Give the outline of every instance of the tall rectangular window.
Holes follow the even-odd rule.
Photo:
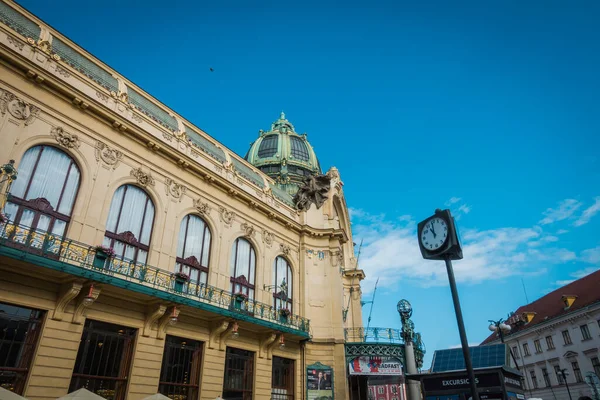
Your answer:
[[[254,353],[249,351],[228,347],[226,352],[225,367],[223,387],[223,393],[222,398],[227,399],[252,400],[253,396],[253,375]]]
[[[70,385],[69,392],[84,388],[105,398],[115,400],[124,400],[125,398],[136,330],[131,328],[92,320],[86,320],[80,344]]]
[[[588,325],[586,324],[582,325],[581,324],[580,328],[582,336],[582,340],[587,340],[591,339],[591,336]]]
[[[523,346],[523,351],[525,356],[529,356],[530,355],[530,351],[528,345],[528,343],[523,343],[522,348]]]
[[[535,372],[534,370],[530,370],[530,375],[532,383],[534,389],[536,389],[538,388],[538,384]]]
[[[547,348],[548,350],[552,350],[555,349],[552,336],[547,336],[546,338]]]
[[[546,387],[550,387],[551,385],[547,369],[546,368],[542,368],[542,373],[544,381]]]
[[[294,361],[290,359],[273,356],[272,371],[272,390],[271,399],[276,400],[294,400]]]
[[[569,331],[568,330],[564,330],[563,332],[562,330],[563,341],[564,339],[564,345],[568,345],[572,344],[572,343]]]
[[[0,303],[0,387],[15,393],[22,395],[39,336],[42,322],[43,312],[27,308]]]
[[[201,342],[193,340],[172,336],[167,336],[162,361],[159,386],[159,393],[170,398],[175,398],[181,400],[194,400],[198,398],[201,355]]]
[[[513,346],[515,347],[512,347],[512,353],[516,359],[519,359],[520,358],[517,346]]]
[[[594,371],[597,376],[600,376],[600,361],[598,357],[592,357],[591,360]]]
[[[543,351],[542,348],[541,344],[539,339],[535,339],[537,340],[534,340],[535,352],[537,353],[541,353]]]
[[[583,377],[581,371],[579,367],[578,362],[574,361],[576,362],[571,362],[572,367],[576,381],[577,383],[583,382]]]
[[[559,365],[554,365],[554,369],[556,374],[558,383],[559,385],[563,385],[564,383],[564,381],[562,373]]]

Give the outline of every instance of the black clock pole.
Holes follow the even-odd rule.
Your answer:
[[[468,343],[459,299],[450,255],[445,256],[445,262],[447,270],[452,297],[459,330],[464,359],[470,383],[471,393],[472,400],[479,400],[473,367],[472,364],[469,347]]]

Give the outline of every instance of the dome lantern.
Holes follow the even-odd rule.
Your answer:
[[[305,134],[296,133],[294,126],[286,117],[282,110],[279,118],[272,123],[269,131],[259,131],[259,136],[252,144],[245,158],[249,162],[276,181],[278,185],[292,196],[297,192],[299,187],[307,176],[321,174],[320,166],[316,155]]]

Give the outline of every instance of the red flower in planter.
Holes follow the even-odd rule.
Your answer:
[[[111,258],[115,256],[115,253],[113,249],[109,247],[103,246],[96,246],[95,248],[94,246],[94,251],[96,251],[96,253],[101,252],[105,253],[109,258]]]

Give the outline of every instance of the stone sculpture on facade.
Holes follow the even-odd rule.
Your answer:
[[[329,191],[331,178],[326,175],[312,175],[307,177],[293,199],[294,204],[296,208],[303,211],[307,211],[314,202],[318,210],[328,198],[327,194]]]

